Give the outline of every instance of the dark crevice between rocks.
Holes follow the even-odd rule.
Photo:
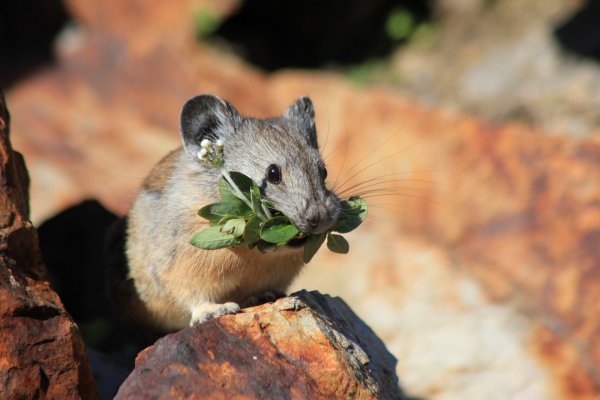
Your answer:
[[[107,244],[106,235],[121,219],[95,200],[87,200],[68,208],[41,224],[38,230],[41,252],[49,273],[52,285],[60,297],[67,311],[73,318],[77,324],[84,340],[101,399],[112,399],[121,384],[133,368],[137,353],[154,342],[159,337],[137,329],[126,322],[122,314],[112,306],[112,301],[107,292],[107,286],[110,275],[119,274],[124,279],[122,271],[108,271],[108,266],[122,261],[107,258]]]
[[[16,1],[0,1],[0,55],[0,89],[7,89],[16,82],[42,66],[54,62],[54,39],[70,18],[63,1],[59,0],[20,0]]]
[[[554,32],[558,41],[564,48],[573,53],[578,55],[600,61],[600,2],[594,0],[590,0],[583,4],[573,15],[569,17],[558,26]]]
[[[54,342],[56,340],[53,338],[49,338],[38,341],[32,344],[32,346],[42,346],[46,344]]]
[[[346,1],[336,0],[308,0],[300,2],[283,2],[275,0],[263,0],[259,1],[244,1],[236,13],[224,21],[212,36],[224,39],[233,50],[248,61],[269,71],[285,68],[319,68],[324,66],[357,64],[372,58],[385,57],[397,46],[407,39],[394,39],[386,29],[386,22],[393,11],[401,9],[412,18],[415,24],[431,19],[431,11],[428,2],[420,0],[375,0],[371,1],[353,0]]]
[[[38,244],[37,233],[34,227],[29,224],[25,224],[25,226],[14,230],[7,235],[5,246],[5,255],[14,260],[19,269],[27,275],[37,280],[46,278],[46,274],[43,266],[39,252],[30,250],[36,248]],[[0,248],[3,246],[0,242]]]
[[[102,253],[103,249],[103,237],[110,224],[118,218],[96,201],[88,200],[67,209],[41,224],[38,230],[43,259],[48,268],[54,289],[58,292],[68,312],[77,321],[85,320],[91,316],[102,314],[105,310],[105,304],[102,298],[104,291],[104,280]]]
[[[310,388],[295,386],[265,387],[263,382],[270,382],[274,373],[285,382],[293,382],[290,377],[302,370],[302,366],[282,354],[268,335],[263,335],[264,342],[255,340],[226,331],[216,320],[209,321],[200,328],[187,329],[160,339],[129,325],[122,318],[123,312],[110,306],[111,302],[106,289],[114,260],[106,258],[105,235],[123,220],[106,209],[97,201],[89,200],[69,208],[42,224],[39,229],[40,246],[53,283],[65,305],[78,324],[88,348],[88,353],[101,398],[113,398],[134,366],[134,360],[137,353],[155,341],[154,351],[163,355],[149,363],[159,369],[164,363],[175,362],[194,376],[205,373],[198,366],[198,356],[208,365],[219,365],[232,359],[238,360],[236,367],[240,376],[245,376],[247,387],[241,392],[256,393],[264,399],[272,395],[278,398],[286,398],[292,389],[310,392],[317,390],[317,383],[309,383]],[[331,304],[347,307],[339,298],[330,304],[319,295],[302,291],[300,295],[301,299],[306,299],[323,318],[338,321],[329,326],[323,321],[325,331],[334,347],[350,353],[356,377],[366,380],[370,366],[353,359],[364,360],[364,356],[357,354],[360,350],[344,348],[345,341],[330,331],[338,326],[345,336],[355,338],[352,333],[374,335],[363,322],[351,322],[357,318],[350,310],[340,314],[333,310]],[[170,380],[165,388],[175,382],[185,386],[176,370],[165,370]],[[199,343],[213,350],[214,355],[198,354]],[[394,375],[385,370],[386,385],[397,384]],[[379,349],[383,343],[372,339],[363,345]],[[373,361],[387,357],[382,349],[373,353]],[[258,354],[270,354],[274,352],[272,360],[264,360],[252,357]],[[220,392],[216,385],[205,388],[207,394]],[[137,374],[153,374],[142,369]],[[303,380],[313,382],[307,375]]]
[[[13,312],[13,316],[18,317],[28,318],[43,321],[45,321],[60,315],[59,310],[53,307],[47,306],[24,306],[18,308]]]
[[[41,365],[39,368],[40,379],[39,392],[39,398],[41,399],[45,399],[46,397],[50,382],[49,378],[43,369]]]
[[[137,352],[152,343],[158,336],[148,334],[130,326],[112,305],[113,301],[109,297],[107,287],[109,276],[123,272],[109,270],[107,266],[124,262],[107,258],[106,239],[107,232],[119,222],[120,218],[95,200],[86,200],[68,208],[41,224],[38,230],[41,252],[49,273],[52,285],[59,295],[67,311],[77,323],[87,346],[98,352],[92,359],[103,365],[113,363],[128,370],[132,370]]]

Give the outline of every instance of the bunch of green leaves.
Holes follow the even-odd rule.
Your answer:
[[[214,11],[208,8],[203,8],[195,11],[193,17],[194,26],[196,33],[196,37],[199,39],[204,39],[208,37],[218,30],[222,22],[221,20]]]
[[[363,222],[367,214],[367,204],[363,199],[357,196],[342,202],[340,216],[332,228],[323,233],[307,235],[300,232],[287,216],[275,209],[271,203],[262,197],[259,188],[253,180],[241,173],[223,171],[223,175],[218,184],[218,189],[221,197],[220,201],[207,205],[199,210],[198,214],[209,221],[209,226],[195,235],[191,241],[192,245],[206,250],[246,246],[257,249],[262,252],[278,249],[291,241],[305,239],[304,248],[304,262],[309,262],[327,238],[327,246],[331,251],[344,254],[349,251],[349,244],[342,236],[333,232],[346,233],[355,229]]]

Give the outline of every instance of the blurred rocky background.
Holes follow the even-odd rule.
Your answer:
[[[397,360],[397,372],[404,391],[412,396],[429,399],[600,399],[600,145],[598,138],[600,110],[600,18],[596,2],[577,0],[484,0],[301,2],[214,0],[154,2],[139,0],[77,0],[53,1],[27,0],[0,4],[0,79],[12,117],[12,144],[26,159],[31,179],[31,213],[35,226],[84,199],[95,198],[115,213],[124,214],[149,168],[178,143],[178,112],[185,99],[197,93],[214,93],[230,101],[243,113],[262,117],[281,113],[298,95],[309,95],[315,103],[321,144],[329,170],[329,184],[346,194],[362,193],[370,203],[370,215],[363,227],[348,236],[351,252],[343,257],[321,251],[293,287],[339,295],[380,336]],[[84,218],[66,247],[92,264],[81,240],[88,224]],[[103,328],[83,316],[80,325],[96,332]],[[70,312],[79,301],[62,299]],[[88,213],[105,219],[102,210]],[[57,286],[73,286],[64,278]]]

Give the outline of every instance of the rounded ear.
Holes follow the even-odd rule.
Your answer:
[[[180,114],[180,132],[183,145],[186,152],[195,155],[200,148],[201,141],[206,138],[213,140],[223,138],[234,131],[241,118],[239,114],[235,108],[225,101],[214,95],[200,95],[192,98],[185,103]]]
[[[305,135],[310,145],[316,148],[318,147],[316,129],[314,118],[315,117],[314,108],[311,100],[306,96],[302,96],[295,101],[285,112],[284,117],[296,123],[301,134]]]

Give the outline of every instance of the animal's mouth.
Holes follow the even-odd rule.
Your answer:
[[[302,246],[305,244],[308,237],[309,236],[304,236],[306,237],[299,238],[295,238],[289,241],[286,245],[293,248],[297,248]]]

